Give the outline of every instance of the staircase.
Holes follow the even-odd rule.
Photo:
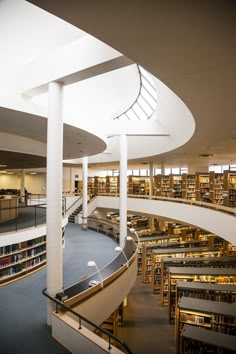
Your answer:
[[[81,205],[76,209],[75,209],[73,213],[69,216],[68,221],[68,222],[73,223],[75,223],[75,216],[79,214],[82,210],[82,205]]]

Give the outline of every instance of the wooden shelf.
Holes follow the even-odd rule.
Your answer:
[[[217,347],[219,343],[216,336],[211,333],[230,335],[229,339],[233,337],[236,339],[235,333],[236,325],[236,303],[231,304],[222,302],[198,299],[187,297],[181,297],[176,310],[176,321],[175,325],[176,341],[176,345],[177,353],[181,353],[183,347],[181,341],[181,334],[189,323],[191,323],[191,327],[196,328],[202,328],[202,337],[197,337],[196,332],[190,331],[184,336],[194,339],[194,332],[198,339],[206,340],[206,336],[211,339],[211,344],[215,343]],[[234,344],[235,340],[233,340]]]

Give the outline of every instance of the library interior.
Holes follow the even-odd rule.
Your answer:
[[[94,353],[231,354],[236,352],[236,125],[235,117],[236,47],[236,2],[232,0],[168,1],[156,0],[115,2],[86,0],[49,1],[43,0],[2,0],[0,4],[0,41],[2,50],[0,61],[0,298],[2,305],[0,331],[1,335],[0,350],[3,354],[60,353],[88,354]]]

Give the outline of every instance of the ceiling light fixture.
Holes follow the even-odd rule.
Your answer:
[[[200,154],[197,156],[202,157],[211,157],[215,155],[211,154]]]

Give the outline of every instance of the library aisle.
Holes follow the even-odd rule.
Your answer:
[[[152,290],[150,284],[143,284],[142,281],[141,276],[138,276],[135,284],[128,297],[128,305],[124,310],[124,324],[118,328],[118,336],[127,343],[130,348],[135,354],[154,353],[169,354],[176,353],[176,350],[174,342],[174,326],[169,324],[168,320],[167,307],[162,307],[159,302],[159,295],[154,295]]]

